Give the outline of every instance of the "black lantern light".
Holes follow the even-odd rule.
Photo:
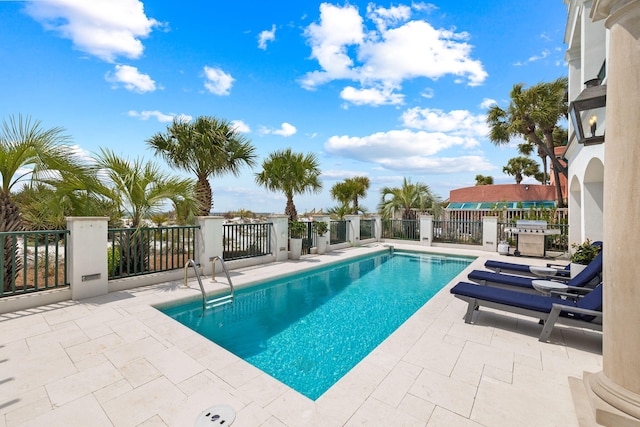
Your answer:
[[[569,111],[574,129],[579,143],[586,145],[600,143],[604,142],[605,134],[606,85],[600,85],[600,79],[593,79],[584,83],[586,87],[570,105]]]

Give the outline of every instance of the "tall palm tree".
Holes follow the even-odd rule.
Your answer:
[[[392,218],[395,211],[402,211],[402,219],[416,219],[416,214],[415,210],[424,211],[428,209],[438,210],[439,206],[439,197],[433,194],[428,185],[418,182],[414,184],[404,178],[401,187],[385,187],[381,189],[381,200],[378,208],[384,218]]]
[[[530,176],[535,177],[540,174],[539,164],[532,159],[527,157],[520,156],[513,158],[509,159],[508,164],[503,167],[503,172],[507,174],[515,177],[516,184],[520,184],[523,180],[523,176]]]
[[[351,212],[355,214],[360,211],[359,204],[359,197],[366,197],[366,193],[370,185],[370,181],[368,177],[362,176],[355,177],[346,179],[342,182],[336,183],[331,190],[331,196],[343,205],[352,203]]]
[[[540,156],[544,163],[548,157],[553,165],[553,171],[556,184],[556,191],[558,207],[565,207],[560,184],[560,174],[567,175],[567,167],[556,158],[554,151],[555,144],[554,137],[558,122],[567,116],[567,99],[566,95],[568,80],[565,76],[551,82],[540,83],[525,90],[523,84],[514,85],[510,94],[511,101],[506,111],[495,105],[488,110],[487,121],[490,127],[489,138],[495,145],[507,144],[513,136],[522,136],[537,148]]]
[[[235,129],[230,122],[225,120],[207,116],[199,116],[192,122],[186,122],[179,119],[174,120],[165,133],[157,133],[147,140],[148,145],[154,150],[156,155],[160,155],[173,167],[194,173],[197,177],[196,192],[200,206],[197,214],[201,216],[208,216],[213,206],[212,190],[208,178],[230,173],[237,176],[243,166],[254,167],[256,158],[255,149],[247,138]]]
[[[46,178],[54,176],[62,171],[83,170],[82,165],[72,148],[66,145],[70,140],[62,128],[56,127],[49,129],[43,129],[40,121],[19,115],[16,119],[13,115],[8,120],[3,120],[0,130],[0,174],[2,178],[2,187],[0,191],[0,232],[13,232],[23,230],[23,223],[19,209],[12,199],[12,195],[21,184],[32,184]],[[16,255],[17,247],[13,245],[10,239],[4,239],[4,290],[11,290],[11,284],[22,268],[21,260]],[[12,259],[16,259],[15,265]]]
[[[111,197],[117,204],[122,213],[130,216],[134,233],[122,233],[117,243],[120,247],[120,258],[121,268],[128,273],[143,271],[148,268],[150,247],[148,234],[143,233],[140,228],[144,219],[149,219],[162,211],[166,203],[174,201],[174,208],[178,209],[177,202],[182,210],[187,206],[193,211],[197,210],[198,202],[194,196],[194,181],[190,179],[173,177],[163,173],[157,165],[151,162],[146,162],[139,158],[133,161],[121,158],[108,149],[102,149],[96,160],[96,167],[106,179],[111,192]]]
[[[132,161],[118,156],[112,151],[108,149],[102,149],[96,159],[96,167],[101,175],[105,177],[113,199],[118,205],[121,211],[131,217],[133,229],[140,227],[142,220],[147,219],[163,210],[166,204],[176,200],[186,204],[194,211],[197,207],[197,201],[194,197],[194,181],[190,179],[171,176],[161,171],[158,165],[139,158]]]
[[[287,199],[285,210],[285,214],[289,216],[290,221],[297,221],[297,211],[293,199],[294,195],[303,194],[307,192],[317,193],[321,191],[322,185],[319,176],[321,172],[319,168],[319,160],[315,154],[306,154],[292,152],[291,148],[286,149],[273,152],[262,163],[262,171],[255,174],[256,183],[266,188],[271,191],[283,191]]]

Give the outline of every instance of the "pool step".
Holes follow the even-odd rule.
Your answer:
[[[217,298],[207,301],[206,306],[208,308],[212,308],[231,303],[233,302],[233,295],[228,295],[221,297]]]

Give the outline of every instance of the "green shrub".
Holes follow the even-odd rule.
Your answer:
[[[601,251],[601,247],[593,245],[591,241],[588,239],[581,244],[573,243],[571,248],[575,249],[571,258],[571,262],[578,264],[586,265],[590,263]]]

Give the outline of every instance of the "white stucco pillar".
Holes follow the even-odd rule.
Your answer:
[[[329,251],[330,229],[330,215],[319,215],[315,214],[313,218],[315,222],[322,222],[326,223],[327,227],[327,232],[322,236],[318,235],[316,243],[318,247],[322,244],[321,240],[325,242],[324,244],[326,249],[324,250],[327,252]]]
[[[272,215],[268,218],[268,222],[272,224],[271,246],[273,254],[275,255],[277,261],[286,261],[288,258],[288,215]]]
[[[68,217],[67,222],[67,228],[70,232],[67,253],[70,276],[71,299],[78,300],[108,294],[108,274],[107,255],[108,245],[107,241],[108,229],[108,217]]]
[[[377,214],[373,214],[369,216],[373,219],[374,223],[373,225],[374,229],[374,234],[375,240],[379,242],[382,238],[382,219],[381,215]]]
[[[604,200],[603,250],[605,262],[603,268],[604,282],[603,371],[588,377],[587,383],[598,399],[594,399],[596,422],[608,426],[629,426],[640,425],[640,334],[637,329],[640,324],[640,248],[634,238],[640,235],[640,221],[635,220],[640,212],[640,199],[637,195],[640,184],[640,0],[595,0],[593,12],[594,20],[605,19],[605,25],[610,31],[610,41],[608,65],[606,118],[607,122],[605,143]]]
[[[420,215],[419,219],[420,223],[420,241],[421,245],[426,246],[432,246],[433,238],[433,215]]]
[[[222,259],[223,251],[223,228],[224,218],[220,216],[198,216],[196,219],[196,225],[200,226],[200,230],[197,232],[196,245],[196,256],[195,261],[200,264],[203,275],[211,275],[212,271],[212,264],[211,259],[215,256],[220,256]],[[216,266],[216,271],[222,271],[222,265],[217,261]]]
[[[347,238],[350,243],[357,246],[360,242],[360,215],[345,215],[345,220],[347,220]]]
[[[482,239],[482,246],[484,251],[495,252],[497,251],[498,241],[498,217],[489,217],[487,216],[482,219],[483,228]]]

